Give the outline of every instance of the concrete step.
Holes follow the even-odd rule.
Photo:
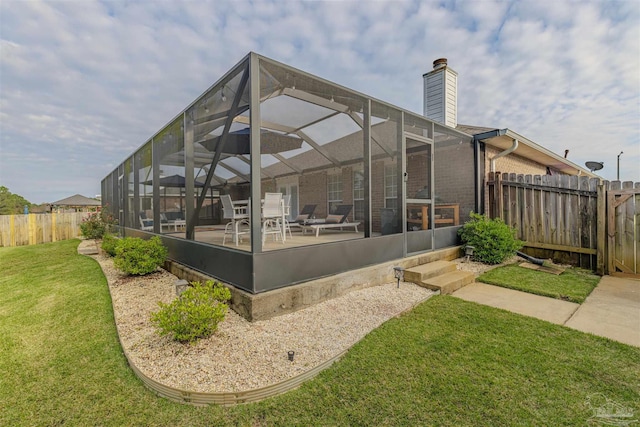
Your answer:
[[[411,283],[419,284],[428,278],[441,275],[448,272],[456,271],[456,267],[455,263],[439,260],[441,261],[436,261],[406,269],[404,273],[404,280]]]
[[[430,289],[438,291],[439,290],[442,295],[450,294],[459,289],[475,281],[475,276],[472,272],[459,271],[455,271],[449,272],[436,276],[428,278],[419,283],[420,285]]]

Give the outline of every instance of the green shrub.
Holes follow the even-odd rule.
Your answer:
[[[167,255],[167,248],[164,247],[159,236],[155,236],[148,240],[144,240],[139,238],[129,237],[120,240],[115,248],[115,252],[114,263],[115,267],[130,275],[144,275],[156,271],[157,267],[163,264]]]
[[[171,335],[174,340],[181,342],[193,342],[200,338],[208,337],[215,332],[219,323],[224,320],[228,307],[225,303],[232,297],[229,289],[216,282],[208,281],[204,285],[196,281],[176,299],[171,304],[158,303],[160,310],[151,314],[151,320],[158,330],[159,335]]]
[[[116,247],[120,239],[114,235],[110,233],[105,233],[102,238],[102,242],[101,247],[103,251],[112,257],[116,255]]]
[[[500,219],[490,219],[483,215],[472,213],[471,218],[458,232],[461,237],[462,241],[466,244],[474,247],[473,258],[478,261],[489,264],[498,264],[504,261],[511,256],[515,255],[515,251],[519,250],[522,246],[523,242],[515,238],[515,230],[507,225]]]
[[[110,232],[113,227],[117,222],[113,216],[109,213],[108,207],[104,207],[100,212],[96,212],[90,213],[88,217],[81,222],[80,227],[81,235],[88,239],[99,239],[103,238],[104,234]]]

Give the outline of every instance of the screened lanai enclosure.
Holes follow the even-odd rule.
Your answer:
[[[145,237],[160,234],[172,260],[251,293],[258,293],[358,268],[458,244],[457,230],[479,203],[477,152],[472,137],[446,126],[256,54],[252,52],[129,157],[102,181],[102,203],[118,217],[122,235]]]

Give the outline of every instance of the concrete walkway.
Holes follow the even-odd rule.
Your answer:
[[[640,280],[608,276],[604,276],[591,294],[582,305],[481,283],[473,283],[454,292],[452,296],[486,305],[537,318],[618,341],[627,344],[640,347]]]
[[[635,280],[609,276],[603,276],[597,287],[568,321],[564,324],[574,329],[613,339],[624,343],[640,347],[640,280]]]

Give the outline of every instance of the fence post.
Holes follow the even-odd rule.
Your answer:
[[[501,218],[502,214],[503,201],[502,198],[502,191],[501,172],[495,172],[494,177],[494,206],[492,212],[492,218]]]
[[[484,213],[490,217],[492,217],[493,213],[494,187],[495,184],[494,179],[494,175],[493,171],[488,173],[487,188],[487,194],[488,198],[486,207],[488,207]]]
[[[607,222],[606,206],[607,204],[606,190],[608,186],[608,181],[598,183],[597,190],[597,246],[596,244],[597,251],[596,270],[599,275],[604,275],[608,273],[606,260],[607,252],[607,245],[608,239],[606,238]]]

